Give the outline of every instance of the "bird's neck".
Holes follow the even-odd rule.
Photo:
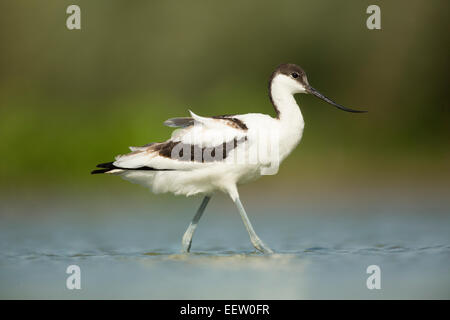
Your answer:
[[[269,91],[269,96],[275,110],[277,117],[284,125],[294,127],[291,129],[299,129],[303,130],[304,123],[302,114],[300,109],[294,97],[293,93],[279,83],[274,81],[270,84]]]
[[[277,118],[280,123],[279,130],[279,143],[280,159],[282,160],[290,154],[298,144],[300,141],[303,133],[304,123],[303,117],[300,109],[295,100],[292,92],[275,82],[272,82],[269,89],[270,98],[277,114]]]

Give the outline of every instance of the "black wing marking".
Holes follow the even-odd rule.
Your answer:
[[[225,142],[219,145],[210,147],[204,147],[192,144],[185,144],[179,141],[169,141],[156,145],[153,150],[158,152],[159,155],[163,157],[184,161],[209,162],[221,161],[227,158],[230,152],[238,146],[238,145],[247,141],[247,137],[245,136],[239,139],[235,138],[231,141]]]
[[[214,116],[211,118],[217,119],[221,119],[228,120],[232,122],[234,127],[238,128],[236,129],[248,130],[248,128],[244,122],[237,118],[233,117],[235,115],[223,115],[219,116]]]

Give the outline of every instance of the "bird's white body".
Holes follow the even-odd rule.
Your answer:
[[[217,119],[200,117],[191,112],[195,124],[175,130],[170,141],[206,147],[216,146],[233,139],[241,139],[247,137],[246,143],[241,143],[229,153],[227,157],[218,161],[205,162],[197,161],[187,161],[159,155],[156,150],[152,150],[153,146],[132,148],[133,152],[116,158],[115,166],[125,168],[151,167],[157,169],[165,169],[165,171],[122,170],[118,169],[110,172],[119,175],[128,181],[149,187],[155,193],[163,193],[168,192],[178,195],[192,196],[198,194],[210,194],[216,191],[221,191],[229,194],[233,200],[238,196],[236,186],[240,184],[255,180],[265,173],[265,169],[279,165],[292,151],[297,145],[301,139],[304,126],[303,118],[299,108],[293,96],[294,88],[284,85],[285,75],[279,75],[273,80],[272,91],[272,97],[279,110],[279,118],[257,113],[231,116],[246,125],[246,130],[231,125],[228,119]],[[269,144],[269,151],[265,153],[256,150]],[[248,159],[251,153],[259,155],[253,161]],[[275,156],[270,152],[277,152]]]

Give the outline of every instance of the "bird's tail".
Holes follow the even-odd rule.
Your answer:
[[[98,169],[91,171],[91,175],[92,174],[113,173],[112,171],[117,170],[121,170],[119,171],[115,171],[114,173],[115,173],[132,170],[151,171],[172,171],[176,169],[159,169],[151,167],[145,166],[134,168],[128,168],[118,167],[113,164],[113,162],[108,162],[106,163],[102,163],[97,165],[96,167],[101,169]]]

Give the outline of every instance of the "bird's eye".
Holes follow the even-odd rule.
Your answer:
[[[297,73],[293,73],[290,75],[294,78],[298,78],[299,74]]]

